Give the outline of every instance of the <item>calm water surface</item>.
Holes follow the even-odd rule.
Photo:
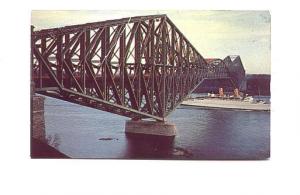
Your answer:
[[[73,158],[124,158],[147,159],[265,159],[269,157],[270,153],[270,112],[244,111],[240,111],[217,109],[206,110],[198,108],[182,107],[175,110],[168,118],[169,121],[175,123],[177,127],[177,135],[174,140],[163,139],[155,137],[135,136],[126,136],[124,132],[125,122],[127,118],[55,99],[46,97],[45,106],[46,133],[52,144],[60,151]]]

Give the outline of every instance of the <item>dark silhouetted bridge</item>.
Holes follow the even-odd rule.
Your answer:
[[[35,31],[32,26],[31,43],[31,78],[35,85],[35,92],[41,94],[128,117],[134,119],[152,118],[162,122],[204,79],[233,78],[223,60],[216,61],[206,60],[202,56],[166,15],[151,15],[99,22]]]

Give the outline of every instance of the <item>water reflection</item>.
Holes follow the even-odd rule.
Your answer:
[[[166,137],[150,135],[134,134],[126,133],[127,144],[126,145],[126,151],[127,151],[124,157],[124,158],[137,159],[189,159],[194,155],[185,149],[180,147],[176,147],[174,144],[175,137]]]
[[[175,137],[168,137],[145,135],[134,134],[126,133],[127,143],[127,151],[125,156],[126,158],[145,159],[149,158],[150,159],[154,159],[171,158],[173,150],[174,138]]]

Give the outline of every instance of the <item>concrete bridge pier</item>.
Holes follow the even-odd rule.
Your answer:
[[[45,98],[41,96],[35,95],[35,86],[33,82],[31,82],[31,137],[35,139],[39,140],[43,142],[46,142],[45,123],[44,114],[44,102]]]
[[[125,133],[128,134],[137,134],[150,135],[159,136],[174,137],[176,134],[176,128],[175,124],[167,122],[154,121],[136,120],[127,120],[125,126]]]
[[[44,111],[44,100],[45,98],[41,96],[37,96],[35,94],[32,98],[32,114],[31,131],[32,138],[34,138],[43,142],[47,141],[46,140],[45,126]]]

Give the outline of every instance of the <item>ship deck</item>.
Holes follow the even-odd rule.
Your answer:
[[[244,110],[263,111],[270,111],[270,104],[248,102],[240,100],[232,100],[222,99],[212,98],[206,99],[190,99],[182,102],[181,106],[189,106],[207,108],[218,108],[229,109]]]

